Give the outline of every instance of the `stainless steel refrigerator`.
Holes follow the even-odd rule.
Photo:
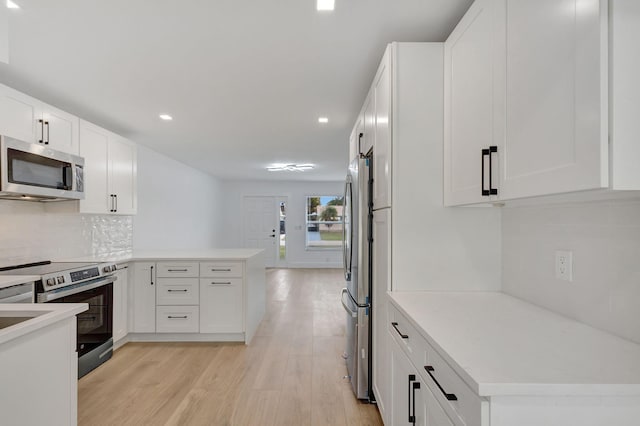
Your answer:
[[[347,313],[346,333],[346,348],[345,353],[348,375],[357,398],[369,400],[373,398],[371,387],[371,317],[371,223],[372,219],[370,157],[362,158],[358,157],[350,163],[345,184],[344,205],[343,250],[344,270],[346,285],[341,294],[342,304]]]

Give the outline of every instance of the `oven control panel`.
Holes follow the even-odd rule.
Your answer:
[[[100,276],[99,267],[95,267],[89,269],[70,272],[71,282],[76,282]]]
[[[40,292],[46,292],[68,286],[77,284],[104,276],[113,274],[116,270],[115,264],[94,264],[93,265],[72,269],[49,273],[42,276],[42,282]]]

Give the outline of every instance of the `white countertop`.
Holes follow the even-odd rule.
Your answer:
[[[62,304],[49,303],[45,304],[0,304],[0,317],[13,317],[32,316],[36,314],[41,314],[30,319],[8,327],[0,329],[0,345],[12,340],[40,329],[85,311],[88,310],[88,304],[83,303],[75,304],[69,303]]]
[[[0,276],[0,289],[12,286],[36,281],[40,279],[40,276],[20,275],[9,275],[5,276]]]
[[[239,249],[186,249],[142,251],[137,251],[129,255],[111,255],[89,256],[77,258],[56,259],[55,262],[123,262],[157,260],[245,260],[255,256],[262,252],[264,249],[251,249],[241,248]]]
[[[415,325],[429,342],[470,387],[481,396],[502,395],[640,395],[640,345],[570,319],[502,293],[483,293],[397,292],[388,294],[393,303],[414,321]]]

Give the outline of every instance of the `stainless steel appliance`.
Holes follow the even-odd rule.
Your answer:
[[[113,350],[113,283],[116,279],[114,273],[117,269],[114,263],[53,263],[46,261],[37,263],[4,268],[0,274],[11,275],[33,275],[40,276],[39,280],[35,282],[35,302],[40,303],[86,303],[90,306],[88,310],[77,315],[77,336],[78,370],[80,378],[104,362],[111,358]]]
[[[371,224],[372,218],[371,201],[371,178],[370,157],[358,157],[352,161],[349,167],[345,185],[344,202],[343,253],[345,279],[347,287],[342,290],[342,304],[347,313],[346,338],[346,348],[345,355],[348,373],[354,392],[358,398],[372,400],[373,396],[370,377],[372,373],[371,354],[372,310],[371,297],[372,293],[371,282]]]
[[[5,136],[0,136],[0,198],[33,201],[53,201],[73,199],[84,199],[84,185],[83,176],[84,159],[81,157],[57,151],[41,145],[22,141]]]
[[[0,304],[7,303],[32,303],[34,295],[34,287],[35,283],[32,281],[25,281],[5,286],[0,286]]]

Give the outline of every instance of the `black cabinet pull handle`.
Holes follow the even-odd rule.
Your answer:
[[[446,398],[447,400],[452,401],[457,401],[457,396],[454,394],[448,393],[446,392],[435,378],[432,373],[435,369],[431,366],[424,366],[424,368],[440,390]]]
[[[110,194],[111,205],[110,212],[115,212],[115,196],[114,194]]]
[[[186,316],[169,316],[166,318],[171,319],[186,319],[189,317],[185,315]]]
[[[168,269],[168,272],[186,272],[189,270],[185,269]]]
[[[409,336],[405,334],[404,334],[400,331],[398,327],[398,323],[396,322],[392,322],[391,324],[395,329],[400,336],[401,338],[405,339],[409,338]]]
[[[409,423],[413,423],[415,426],[415,416],[412,416],[411,411],[411,402],[412,383],[416,381],[416,376],[412,374],[408,375],[408,421]]]
[[[40,136],[39,143],[44,143],[44,120],[40,119],[38,121],[39,125],[40,123],[41,128],[41,132]]]
[[[115,210],[113,211],[117,212],[118,210],[118,203],[117,194],[114,194],[115,202]]]
[[[226,269],[220,269],[212,268],[211,271],[214,272],[229,272],[232,270],[228,268]]]
[[[362,152],[361,145],[361,141],[364,135],[361,131],[358,136],[358,154],[360,155],[364,154]]]
[[[212,282],[209,284],[214,285],[230,285],[233,283],[229,282]]]
[[[489,196],[490,194],[490,190],[486,190],[485,187],[485,157],[488,156],[489,158],[489,164],[491,160],[490,157],[490,150],[488,149],[482,149],[481,162],[481,192],[482,196]]]
[[[412,383],[411,387],[412,391],[412,399],[411,410],[409,418],[409,422],[410,422],[415,426],[416,422],[415,407],[416,403],[415,394],[416,389],[420,389],[420,383],[416,381]]]
[[[154,285],[153,278],[153,272],[154,266],[151,266],[150,269],[150,284],[153,285]]]
[[[50,125],[48,121],[45,121],[44,124],[46,126],[47,130],[47,137],[44,143],[47,145],[49,144],[50,140]]]
[[[498,190],[497,188],[493,188],[492,179],[492,166],[493,160],[492,153],[497,153],[498,151],[498,147],[496,146],[490,146],[489,149],[489,191],[490,195],[496,195],[498,194]]]
[[[166,291],[171,292],[188,292],[188,290],[187,289],[175,290],[170,289]]]

